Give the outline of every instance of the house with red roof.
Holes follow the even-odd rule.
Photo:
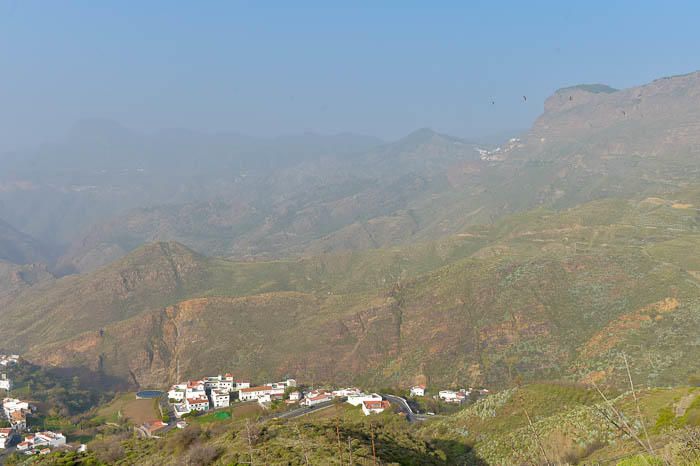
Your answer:
[[[362,404],[362,409],[363,413],[367,416],[371,414],[375,414],[382,413],[383,411],[391,406],[389,401],[383,400],[379,401],[375,400],[365,400]]]

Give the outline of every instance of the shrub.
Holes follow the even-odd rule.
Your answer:
[[[101,462],[108,464],[113,464],[117,461],[123,458],[125,453],[124,449],[121,445],[119,438],[108,438],[110,439],[96,440],[90,443],[88,447],[90,451],[93,451],[97,459]]]
[[[204,445],[198,445],[192,449],[189,455],[188,465],[195,466],[205,466],[209,465],[215,461],[218,457],[220,453],[215,447]]]

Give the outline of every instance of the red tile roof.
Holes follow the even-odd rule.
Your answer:
[[[390,402],[385,400],[380,401],[376,400],[366,400],[362,402],[367,409],[385,409],[389,407],[390,406]]]
[[[206,398],[188,398],[187,401],[190,404],[195,404],[208,403],[208,399]]]

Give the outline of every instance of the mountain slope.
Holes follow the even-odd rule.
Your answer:
[[[6,222],[0,219],[0,260],[17,264],[44,263],[48,262],[48,255],[44,247],[31,237],[19,231]]]
[[[10,326],[0,332],[0,337],[32,358],[66,366],[89,366],[148,386],[172,381],[178,360],[182,372],[194,375],[205,369],[216,372],[233,367],[250,377],[269,377],[290,372],[301,378],[339,382],[362,382],[368,385],[403,384],[426,379],[434,383],[508,386],[521,379],[563,378],[615,383],[621,370],[617,356],[622,350],[635,358],[634,375],[653,385],[678,383],[694,373],[697,348],[693,332],[700,314],[698,265],[680,251],[699,246],[699,220],[693,206],[700,205],[699,189],[664,198],[595,201],[564,212],[537,210],[507,217],[491,226],[473,227],[448,240],[395,249],[318,256],[300,260],[243,263],[203,258],[173,244],[169,248],[188,259],[144,256],[144,251],[159,251],[164,245],[147,246],[113,266],[83,276],[67,278],[44,290],[32,289],[3,312]],[[26,330],[20,316],[40,316],[51,312]],[[179,282],[171,273],[170,259],[180,264]],[[124,276],[135,279],[128,293],[122,286]],[[77,296],[67,307],[59,303],[68,296]],[[101,298],[85,296],[92,289],[99,289]],[[160,259],[163,271],[149,271]]]
[[[384,145],[375,150],[345,158],[335,155],[319,161],[315,160],[276,174],[274,179],[281,184],[290,185],[289,178],[304,176],[304,189],[286,191],[273,200],[268,200],[270,193],[261,191],[256,199],[241,198],[234,201],[218,201],[163,205],[135,209],[111,220],[97,224],[79,240],[74,242],[62,259],[61,265],[83,271],[93,270],[147,242],[156,241],[179,241],[205,254],[242,258],[284,257],[312,252],[326,252],[384,246],[410,240],[423,227],[415,222],[421,215],[412,215],[413,208],[428,211],[429,198],[452,188],[444,172],[456,163],[480,163],[472,146],[460,140],[425,130],[420,130],[395,143]],[[364,239],[349,238],[350,232],[360,232]]]

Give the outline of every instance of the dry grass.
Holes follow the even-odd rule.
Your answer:
[[[126,419],[135,424],[139,425],[149,421],[160,419],[160,414],[155,407],[154,400],[150,399],[135,399],[135,393],[127,393],[121,395],[116,398],[109,404],[100,410],[98,414],[111,421],[117,421],[120,417]]]

